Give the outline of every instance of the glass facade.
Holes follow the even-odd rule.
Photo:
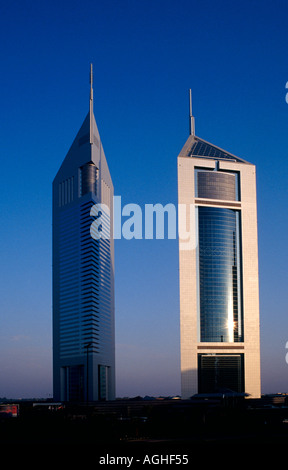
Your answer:
[[[241,278],[240,235],[240,212],[231,209],[208,207],[198,207],[198,233],[199,251],[198,268],[200,335],[200,342],[243,342],[243,324],[241,300],[242,285]]]
[[[196,196],[201,198],[205,198],[223,200],[229,200],[234,201],[239,199],[238,190],[238,175],[234,173],[230,173],[218,171],[210,171],[196,170]]]
[[[63,376],[65,400],[70,401],[83,401],[84,397],[84,365],[75,365],[73,366],[67,366],[62,368]]]
[[[243,354],[199,354],[198,359],[198,375],[199,393],[221,393],[231,391],[238,393],[244,392],[244,358]]]
[[[98,368],[98,383],[99,393],[98,391],[99,400],[105,401],[107,398],[108,385],[107,387],[108,380],[108,367],[101,365],[99,365]]]
[[[62,399],[73,401],[81,401],[87,393],[87,382],[83,378],[88,376],[88,369],[86,363],[87,344],[90,344],[89,355],[94,358],[94,362],[101,361],[109,363],[108,358],[109,352],[114,350],[114,320],[111,314],[113,307],[113,298],[111,294],[113,290],[113,282],[111,241],[107,239],[94,240],[91,235],[90,230],[92,221],[90,213],[92,208],[98,199],[94,196],[86,198],[86,202],[80,203],[84,200],[79,198],[79,204],[66,205],[60,208],[59,227],[57,243],[57,261],[59,272],[57,280],[58,307],[57,328],[58,339],[57,344],[59,350],[58,357],[61,362],[62,386]],[[101,388],[99,384],[99,399],[106,399],[109,394],[109,377],[107,373],[103,380],[103,374],[109,367],[105,365],[101,376]],[[110,233],[109,221],[106,216],[103,220],[103,231]],[[95,383],[94,387],[98,389],[97,380],[93,378],[93,374],[97,376],[98,370],[95,365],[95,372],[91,371],[91,378]],[[93,179],[93,184],[97,181]]]
[[[80,196],[84,196],[86,194],[90,193],[97,194],[97,189],[98,170],[96,166],[91,162],[89,162],[84,165],[84,166],[80,168]]]

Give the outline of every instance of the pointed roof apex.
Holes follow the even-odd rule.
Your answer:
[[[190,88],[189,93],[189,109],[190,127],[190,135],[195,135],[195,121],[192,112],[192,92]]]

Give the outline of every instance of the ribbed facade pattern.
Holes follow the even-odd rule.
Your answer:
[[[197,197],[201,198],[205,198],[221,200],[229,200],[234,201],[238,199],[237,191],[236,186],[236,175],[232,173],[219,172],[211,171],[196,171],[197,179],[197,184],[196,188],[197,193]]]
[[[58,273],[57,284],[58,288],[57,305],[58,319],[54,318],[55,327],[58,322],[58,338],[59,357],[62,373],[62,392],[67,400],[84,400],[87,355],[95,359],[95,365],[98,384],[98,391],[99,399],[106,397],[108,392],[108,381],[110,374],[110,361],[106,362],[109,356],[114,350],[114,327],[113,302],[114,298],[113,287],[113,262],[111,257],[110,218],[108,213],[101,212],[101,219],[100,232],[107,237],[96,239],[91,236],[91,226],[93,222],[91,215],[91,209],[97,202],[97,194],[92,197],[78,198],[78,204],[68,204],[58,209],[58,221],[57,240],[55,244],[54,251],[58,258]],[[98,182],[95,178],[92,185]]]
[[[86,194],[90,193],[97,194],[98,190],[98,178],[99,172],[96,166],[91,162],[84,164],[80,169],[80,196],[84,196]]]
[[[110,225],[110,211],[113,224],[113,183],[93,112],[92,69],[89,110],[53,181],[53,393],[55,401],[82,401],[115,400],[115,323],[114,286],[114,242]],[[102,214],[98,213],[98,205],[104,203],[106,207]]]
[[[90,214],[91,207],[95,204],[92,200],[80,206],[75,206],[62,212],[60,222],[59,264],[60,334],[60,344],[61,358],[83,353],[86,343],[92,343],[91,351],[97,353],[101,351],[111,336],[111,263],[110,240],[96,240],[91,237],[90,228],[92,220]],[[109,222],[104,219],[104,224]]]
[[[67,207],[61,211],[61,216],[59,219],[59,279],[58,283],[59,293],[59,321],[60,355],[61,359],[69,357],[83,353],[81,337],[81,320],[79,308],[80,301],[79,264],[80,255],[79,250],[79,212],[77,207]]]
[[[218,393],[221,391],[233,390],[235,392],[240,393],[244,392],[244,354],[219,354],[215,355],[207,354],[198,354],[198,370],[199,392],[202,393]]]
[[[82,328],[82,339],[84,344],[91,343],[90,351],[96,353],[103,353],[106,347],[111,341],[112,332],[111,315],[111,261],[110,240],[102,239],[96,240],[92,238],[90,233],[91,221],[90,211],[94,203],[92,201],[82,204],[80,209],[81,255],[81,306]],[[102,222],[105,226],[105,218]],[[106,230],[104,226],[102,230]]]

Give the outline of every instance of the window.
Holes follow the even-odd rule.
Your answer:
[[[99,365],[98,368],[98,382],[99,400],[101,400],[105,401],[107,397],[108,391],[108,367],[103,365]]]
[[[244,358],[243,354],[198,354],[198,389],[199,393],[222,393],[231,391],[232,392],[240,393],[244,392]]]
[[[202,170],[198,169],[195,174],[196,187],[196,191],[195,193],[196,197],[203,198],[222,200],[239,201],[239,194],[238,173],[231,173],[227,172],[217,171]]]
[[[80,168],[80,197],[85,195],[86,194],[90,193],[97,194],[97,190],[98,170],[94,163],[90,162]]]
[[[199,207],[198,212],[199,241],[198,274],[200,321],[200,342],[238,342],[243,341],[243,325],[241,298],[242,287],[240,245],[240,213],[234,210],[221,208]]]

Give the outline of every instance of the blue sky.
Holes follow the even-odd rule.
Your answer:
[[[285,100],[288,77],[288,36],[287,27],[288,5],[286,1],[180,0],[113,1],[11,0],[0,5],[1,188],[1,240],[0,383],[0,397],[48,397],[52,395],[51,210],[52,181],[88,111],[89,101],[89,68],[92,61],[94,69],[94,111],[117,195],[121,195],[123,204],[177,203],[177,157],[188,136],[188,88],[193,89],[193,108],[197,135],[255,164],[257,169],[259,240],[262,393],[288,392],[288,365],[285,360],[288,337],[287,292],[287,147],[288,105]],[[178,240],[116,240],[116,318],[117,396],[180,394],[180,381],[178,269]]]

